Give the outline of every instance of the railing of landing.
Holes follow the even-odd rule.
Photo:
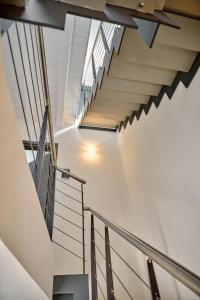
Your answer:
[[[14,32],[14,39],[9,31],[6,35],[7,45],[10,56],[10,60],[17,90],[20,109],[23,123],[27,138],[24,144],[32,153],[33,163],[33,176],[37,192],[40,198],[41,185],[41,178],[47,178],[44,211],[44,215],[50,235],[52,234],[53,220],[53,216],[79,230],[79,239],[70,232],[65,231],[70,228],[69,226],[54,223],[54,230],[65,236],[67,245],[69,243],[68,238],[80,246],[79,252],[73,252],[73,247],[70,249],[61,241],[54,238],[53,243],[83,262],[83,272],[85,272],[85,232],[84,197],[83,185],[85,181],[77,176],[67,171],[60,169],[56,163],[55,145],[52,133],[53,131],[51,117],[50,100],[48,89],[47,72],[45,62],[45,58],[44,45],[41,28],[28,25],[15,23],[13,28]],[[129,278],[135,275],[153,299],[160,299],[161,297],[159,290],[159,278],[153,264],[157,264],[174,277],[199,296],[200,294],[200,278],[190,271],[134,235],[90,208],[85,207],[85,210],[91,211],[91,265],[92,287],[92,300],[97,299],[100,293],[105,300],[107,295],[108,300],[119,299],[117,285],[117,281],[124,293],[124,299],[136,299],[134,288],[127,283],[122,273],[119,273],[118,268],[119,261],[124,264],[131,274]],[[114,246],[114,237],[109,233],[113,230],[117,237],[122,238],[139,250],[145,255],[149,278],[142,275],[130,263],[124,253],[127,247],[125,243],[122,253],[118,248]],[[56,175],[56,170],[61,174],[67,175],[80,185],[79,187],[75,186]],[[53,186],[55,182],[57,194],[61,194],[63,198],[62,202],[53,196],[54,188],[50,190]],[[45,165],[45,159],[47,153],[50,157],[47,166],[47,170],[42,171]],[[69,216],[69,212],[79,218],[78,224]],[[76,197],[68,192],[66,188],[76,191],[79,195]],[[65,209],[65,213],[59,211],[59,206]],[[54,200],[56,200],[57,206],[54,212]],[[71,205],[72,201],[79,207],[76,208]],[[98,221],[101,221],[101,232],[100,225],[96,226]],[[114,255],[118,258],[118,262],[113,259]],[[134,283],[136,278],[128,279]],[[95,237],[95,233],[97,233],[99,240]],[[22,47],[22,39],[24,42],[24,47]],[[23,59],[27,57],[26,63]],[[20,72],[19,64],[22,67]],[[16,50],[18,54],[16,57]]]
[[[67,171],[57,167],[56,177],[55,198],[54,222],[53,227],[53,238],[52,240],[55,245],[64,250],[68,254],[70,259],[74,258],[82,262],[82,271],[85,275],[86,268],[85,241],[85,231],[86,233],[85,224],[84,199],[85,195],[84,189],[84,185],[86,181]]]
[[[13,22],[9,29],[2,37],[5,59],[5,64],[7,72],[7,79],[11,93],[21,136],[29,165],[44,217],[50,237],[52,237],[53,219],[54,212],[55,172],[56,146],[52,137],[52,126],[50,102],[48,87],[46,65],[44,47],[43,32],[41,27],[20,22]]]
[[[91,292],[92,300],[101,299],[106,299],[110,300],[119,299],[126,299],[137,300],[144,296],[147,299],[159,300],[166,296],[166,292],[165,287],[169,285],[169,289],[175,289],[167,298],[174,299],[179,296],[179,286],[181,292],[187,295],[188,299],[196,299],[195,294],[200,296],[200,278],[195,274],[168,256],[101,214],[89,207],[85,206],[82,212],[82,206],[84,203],[85,193],[83,193],[83,184],[75,185],[57,176],[56,193],[56,203],[54,227],[54,237],[53,241],[55,245],[60,247],[67,253],[63,255],[63,260],[66,254],[66,261],[82,260],[83,266],[83,273],[90,273],[91,283]],[[88,212],[91,218],[90,237],[88,231],[89,225]],[[82,229],[83,239],[81,239],[81,231]],[[67,223],[70,223],[71,231]],[[185,287],[181,286],[181,282]],[[82,248],[83,254],[81,253]]]
[[[83,115],[88,105],[92,90],[97,80],[98,75],[100,70],[102,69],[106,52],[110,52],[113,38],[115,31],[119,29],[121,26],[113,24],[106,22],[101,22],[97,31],[96,37],[93,46],[90,57],[88,61],[85,73],[83,75],[81,89],[80,97],[78,105],[76,118],[79,120]]]
[[[18,22],[14,22],[9,29],[3,36],[3,41],[5,60],[5,64],[7,68],[7,78],[10,87],[19,127],[23,144],[31,172],[49,234],[52,240],[54,218],[55,190],[55,186],[59,179],[55,179],[58,173],[64,174],[80,184],[80,198],[77,202],[81,203],[81,209],[80,213],[82,218],[81,230],[82,234],[82,244],[84,245],[83,190],[84,180],[73,174],[62,169],[57,166],[57,145],[54,141],[52,116],[51,111],[51,103],[48,82],[47,68],[45,54],[45,48],[42,27]],[[85,261],[84,246],[83,248],[83,262]]]
[[[150,299],[157,300],[162,299],[163,286],[172,283],[171,276],[178,281],[173,280],[176,288],[176,296],[165,291],[163,298],[167,294],[168,299],[180,298],[178,287],[181,287],[183,295],[187,295],[185,299],[196,299],[195,294],[200,296],[200,277],[171,258],[136,236],[111,220],[89,207],[84,207],[85,211],[91,212],[91,237],[90,241],[91,253],[91,290],[92,300],[101,299],[106,299],[110,300],[119,299],[129,299],[134,300],[141,299],[141,291],[144,287],[145,299]],[[146,263],[147,273],[143,268],[139,268],[135,264],[134,257]],[[166,274],[168,275],[170,280],[167,279]],[[138,252],[143,255],[138,256]],[[139,284],[139,294],[137,289]],[[184,286],[180,286],[181,282]],[[173,290],[173,285],[171,287]]]

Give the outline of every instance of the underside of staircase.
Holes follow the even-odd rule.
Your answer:
[[[167,15],[179,28],[175,28],[171,26],[158,25],[150,46],[146,44],[138,29],[120,27],[115,29],[111,47],[109,51],[105,51],[103,66],[98,69],[97,78],[93,85],[81,120],[80,127],[95,127],[104,129],[119,130],[128,123],[132,124],[134,118],[139,119],[143,110],[147,114],[153,102],[157,108],[165,91],[170,99],[179,82],[182,81],[187,87],[198,68],[200,60],[199,56],[200,46],[200,21],[199,16],[191,18],[178,14],[167,13]]]

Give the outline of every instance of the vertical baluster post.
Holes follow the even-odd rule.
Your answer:
[[[104,47],[106,51],[109,51],[109,48],[106,38],[102,25],[101,24],[100,29],[101,35]]]
[[[83,90],[83,107],[85,108],[86,99],[85,90],[85,83],[82,88]]]
[[[115,299],[114,294],[113,275],[112,272],[111,255],[110,249],[109,234],[108,227],[105,227],[105,245],[106,263],[106,273],[107,291],[107,299],[109,300],[113,300]]]
[[[96,81],[97,77],[95,64],[94,55],[92,52],[92,69],[94,81]]]
[[[83,258],[83,274],[85,274],[85,222],[84,217],[85,219],[84,212],[84,197],[83,184],[81,184],[81,194],[82,210],[82,242]]]
[[[37,192],[39,192],[40,184],[41,177],[42,171],[43,158],[45,150],[45,143],[47,128],[48,109],[48,106],[46,106],[44,115],[43,120],[40,136],[38,145],[38,149],[36,159],[36,166],[34,170],[34,180]]]
[[[94,223],[94,217],[95,216],[91,215],[91,278],[92,296],[92,300],[96,300],[98,299],[97,282],[96,262],[96,257],[95,244],[95,240]]]
[[[155,274],[152,260],[150,258],[147,260],[147,264],[149,276],[151,289],[152,295],[152,299],[155,300],[161,300],[157,282]]]
[[[51,105],[49,88],[48,83],[48,76],[46,62],[45,47],[44,42],[43,31],[41,26],[38,26],[38,27],[39,47],[41,56],[41,62],[42,74],[44,82],[44,89],[46,101],[46,103],[48,106],[48,112],[49,130],[51,142],[50,144],[51,146],[52,157],[53,159],[54,165],[56,165],[56,153],[54,139],[53,125],[51,109]]]

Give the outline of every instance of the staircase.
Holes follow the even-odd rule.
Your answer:
[[[24,128],[21,131],[21,138],[25,152],[29,158],[28,163],[37,195],[43,217],[47,227],[46,234],[49,234],[48,241],[63,250],[81,260],[80,271],[84,274],[62,275],[58,275],[54,276],[54,280],[53,299],[58,299],[89,300],[89,287],[88,276],[85,272],[85,235],[83,210],[84,206],[83,201],[83,186],[86,182],[77,176],[68,171],[62,169],[57,166],[57,145],[54,141],[50,98],[44,42],[43,31],[42,27],[37,26],[33,28],[29,25],[15,22],[11,28],[4,33],[4,42],[10,55],[8,58],[10,66],[10,73],[9,75],[16,84],[19,100],[16,113],[21,117],[17,119],[19,127]],[[74,188],[78,193],[77,199],[69,194],[66,194],[58,185],[63,177],[72,179],[80,185],[79,189]],[[57,231],[80,245],[81,254],[72,251],[56,238]],[[73,234],[68,233],[58,226],[56,222],[58,218],[68,224],[68,231],[71,225],[79,229],[82,240],[78,240]],[[79,216],[80,225],[76,224],[74,220],[71,221],[67,218],[58,212],[57,205],[63,207],[74,214]],[[74,207],[58,201],[58,195],[55,196],[55,192],[69,198],[80,206],[75,211]],[[28,80],[28,73],[30,74],[32,81]],[[37,299],[31,294],[29,299]],[[43,299],[47,299],[47,295],[43,295]],[[22,44],[22,39],[28,43],[23,44]],[[26,65],[25,57],[29,58]],[[33,62],[35,62],[35,69],[33,69]],[[35,73],[37,80],[33,80]],[[21,85],[24,79],[25,85]],[[30,39],[33,43],[29,43]],[[74,246],[78,248],[76,243]],[[16,298],[19,294],[18,290]],[[24,92],[25,87],[26,95]]]
[[[14,44],[7,33],[10,53],[20,97],[25,126],[29,140],[25,144],[32,150],[34,161],[30,164],[36,189],[52,244],[78,260],[80,268],[83,274],[54,275],[53,300],[89,300],[88,276],[86,272],[85,218],[90,214],[91,221],[90,232],[90,252],[87,256],[91,269],[91,292],[92,300],[101,299],[135,299],[132,283],[138,282],[149,294],[149,299],[161,300],[162,294],[159,289],[159,277],[154,269],[154,264],[158,266],[181,283],[195,295],[200,296],[200,278],[195,274],[118,224],[115,223],[92,208],[84,205],[84,197],[83,186],[87,182],[71,172],[58,167],[53,132],[50,95],[49,96],[47,69],[45,58],[44,40],[41,27],[37,27],[35,32],[39,47],[38,63],[41,67],[40,73],[42,86],[44,90],[41,106],[41,120],[33,117],[32,112],[33,103],[26,101],[27,107],[24,108],[24,95],[20,87],[14,52]],[[179,16],[170,16],[180,25],[181,30],[161,25],[156,30],[156,35],[151,42],[153,48],[149,48],[139,34],[137,30],[104,23],[99,28],[97,38],[82,87],[81,100],[78,111],[81,117],[81,126],[113,129],[130,119],[134,111],[138,120],[141,109],[151,108],[149,104],[153,103],[158,106],[160,97],[165,92],[172,94],[180,80],[184,80],[185,86],[189,84],[197,69],[199,58],[200,42],[198,38],[199,28],[199,21]],[[125,247],[139,250],[142,258],[145,262],[147,277],[137,271],[130,263],[124,253],[114,246],[112,232],[116,235],[118,239],[126,242]],[[130,283],[125,281],[123,274],[117,271],[118,266],[113,258],[115,254],[128,271],[136,277]],[[72,230],[67,232],[71,226],[76,227],[82,237],[78,239]],[[26,69],[22,67],[23,75],[25,79],[27,93],[29,97],[29,88],[26,78]],[[30,134],[36,126],[38,130],[35,134],[38,141],[33,141]],[[58,240],[58,232],[65,237],[67,246]],[[58,219],[67,222],[66,230],[59,226]],[[77,184],[72,185],[65,181],[66,177],[74,179]],[[16,23],[17,41],[20,47],[20,40]],[[55,198],[55,192],[61,194],[62,200]],[[79,199],[72,195],[72,189],[78,193]],[[64,209],[61,214],[57,210],[59,205]],[[99,274],[103,279],[105,289],[103,289]],[[78,209],[74,209],[73,202],[79,205]],[[34,107],[38,114],[37,102]],[[73,248],[68,247],[73,240]],[[116,281],[121,288],[116,288]],[[23,65],[23,54],[20,61]],[[96,226],[99,221],[102,227]],[[39,74],[37,67],[34,71]],[[122,290],[125,296],[121,297]],[[40,89],[38,84],[38,97]],[[70,217],[76,215],[75,219]],[[190,74],[189,78],[185,75]]]
[[[80,127],[84,126],[114,129],[121,129],[122,125],[126,126],[128,120],[131,124],[135,116],[138,120],[143,109],[146,113],[153,101],[157,108],[165,91],[168,92],[172,87],[177,86],[177,76],[181,80],[180,73],[182,78],[195,76],[192,71],[199,64],[200,38],[199,40],[200,24],[199,20],[168,13],[167,16],[175,22],[172,26],[160,25],[154,30],[151,43],[148,43],[145,35],[146,26],[150,26],[150,22],[134,20],[139,24],[137,29],[119,27],[115,27],[110,47],[107,42],[107,34],[102,23],[98,40],[102,38],[102,42],[105,52],[101,65],[95,58],[98,47],[94,48],[91,61],[88,63],[92,65],[93,73],[93,80],[89,91],[88,86],[84,85],[82,87],[84,102],[81,116]],[[99,49],[98,55],[102,55]]]

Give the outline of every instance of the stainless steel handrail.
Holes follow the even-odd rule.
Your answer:
[[[39,26],[38,30],[40,49],[41,57],[42,69],[44,81],[45,92],[46,100],[46,104],[48,108],[48,117],[50,141],[50,146],[53,162],[54,165],[57,170],[80,182],[80,183],[85,184],[86,182],[85,180],[70,172],[68,172],[62,169],[57,166],[56,156],[56,152],[54,138],[54,134],[52,117],[52,113],[50,95],[48,81],[48,77],[46,61],[45,48],[44,42],[43,31],[41,26]]]
[[[93,45],[84,74],[83,73],[82,84],[84,85],[88,85],[88,75],[92,80],[89,81],[89,83],[92,87],[92,85],[95,80],[94,76],[91,76],[91,71],[90,71],[92,64],[92,60],[94,61],[97,74],[99,69],[100,68],[104,58],[104,54],[106,50],[108,51],[111,45],[110,43],[112,39],[116,25],[114,24],[102,22],[99,25]],[[105,36],[106,42],[108,45],[108,49],[105,49],[103,40],[102,35],[102,31]],[[107,28],[108,27],[106,32],[104,32],[104,28],[107,24]]]
[[[78,181],[83,184],[86,184],[86,180],[83,179],[74,174],[63,169],[57,166],[56,165],[56,170],[62,173],[67,175],[68,176]]]
[[[41,26],[39,26],[38,29],[39,41],[41,57],[42,73],[43,73],[44,83],[46,102],[46,104],[48,108],[48,115],[49,131],[51,143],[50,142],[50,147],[54,165],[56,164],[56,152],[54,140],[54,134],[52,116],[52,112],[51,105],[49,88],[48,81],[48,77],[46,61],[45,48],[44,42],[43,31]]]
[[[142,240],[126,230],[120,226],[109,220],[91,208],[85,205],[84,210],[89,211],[105,224],[108,227],[118,234],[123,238],[142,252],[159,265],[165,270],[181,282],[191,290],[199,296],[200,296],[200,277],[198,276],[169,257],[161,252]]]

